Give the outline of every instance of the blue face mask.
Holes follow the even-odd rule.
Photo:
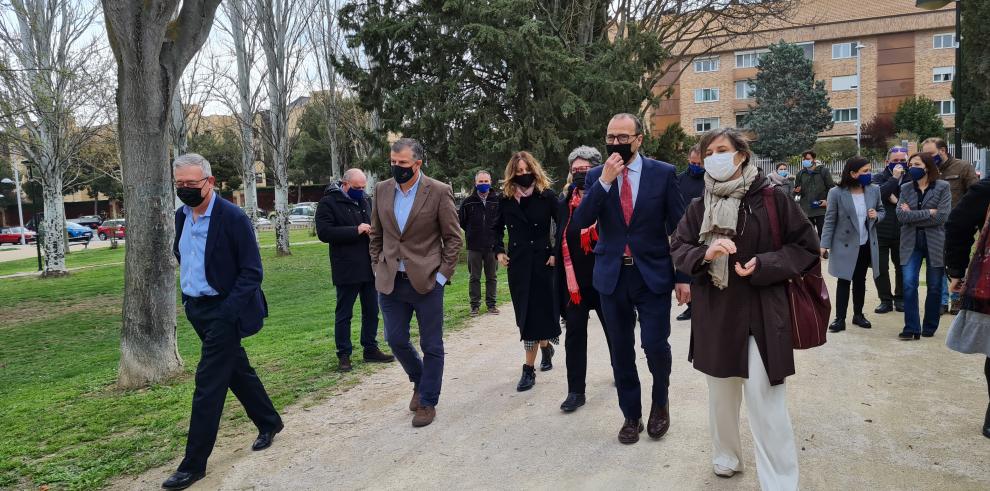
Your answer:
[[[808,160],[803,160],[802,163],[802,167],[805,168],[809,168],[812,166],[813,162],[814,161]]]
[[[927,170],[924,168],[912,167],[907,170],[912,180],[917,181],[923,178],[927,175]]]
[[[940,154],[936,153],[937,154],[934,154],[933,158],[936,165],[939,166],[943,163],[943,160]]]
[[[857,178],[858,181],[861,186],[865,187],[869,186],[872,182],[872,176],[869,172],[865,174],[860,174]]]
[[[476,189],[480,194],[484,194],[490,191],[491,187],[491,184],[478,184],[476,185]]]
[[[696,164],[688,164],[688,170],[690,174],[696,176],[702,176],[705,172],[704,167]]]
[[[347,190],[347,194],[349,198],[357,202],[359,202],[364,199],[364,189],[359,189],[351,188]]]

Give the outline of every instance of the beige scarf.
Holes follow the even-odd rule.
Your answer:
[[[726,238],[732,239],[736,234],[740,205],[759,173],[755,165],[744,165],[741,176],[737,179],[724,182],[715,181],[712,177],[706,174],[704,200],[705,212],[698,240],[704,244],[709,245],[719,239]],[[728,256],[724,255],[716,259],[710,264],[709,273],[715,286],[720,289],[724,289],[728,286],[729,270],[729,261]]]
[[[514,196],[517,202],[521,202],[522,197],[530,197],[534,193],[535,187],[535,183],[528,188],[524,189],[518,186],[519,185],[514,185]]]

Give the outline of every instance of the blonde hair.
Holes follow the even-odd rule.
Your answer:
[[[513,182],[513,178],[516,174],[519,162],[522,161],[526,163],[529,170],[535,177],[535,193],[541,193],[542,191],[550,188],[551,182],[539,161],[533,155],[526,151],[521,151],[513,154],[510,158],[505,169],[502,187],[503,195],[507,197],[511,197],[515,195],[516,186]]]

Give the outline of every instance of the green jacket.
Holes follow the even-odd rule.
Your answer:
[[[820,164],[808,169],[802,169],[796,177],[794,186],[796,195],[801,197],[800,205],[806,216],[811,217],[825,216],[826,211],[826,207],[811,208],[812,202],[817,201],[826,200],[829,190],[836,186],[829,170]]]

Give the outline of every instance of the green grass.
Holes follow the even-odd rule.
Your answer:
[[[117,476],[137,473],[163,464],[180,455],[184,444],[193,387],[192,375],[199,358],[199,340],[180,311],[178,318],[178,347],[185,363],[184,374],[170,383],[132,392],[115,389],[123,282],[123,265],[81,270],[65,278],[43,280],[31,277],[0,280],[0,377],[0,416],[5,434],[0,440],[0,487],[21,489],[46,484],[59,489],[98,489]],[[314,401],[328,396],[333,388],[355,382],[375,368],[358,362],[352,375],[337,374],[331,328],[334,297],[324,244],[294,246],[292,257],[276,258],[272,248],[262,249],[266,273],[264,286],[271,311],[264,330],[243,343],[278,408],[301,400]],[[446,292],[445,319],[448,330],[463,325],[468,316],[466,267],[462,264]],[[236,399],[229,394],[220,436],[254,431]],[[120,250],[72,254],[80,261],[110,258]],[[503,276],[501,291],[508,298]],[[357,346],[359,329],[352,329]]]

